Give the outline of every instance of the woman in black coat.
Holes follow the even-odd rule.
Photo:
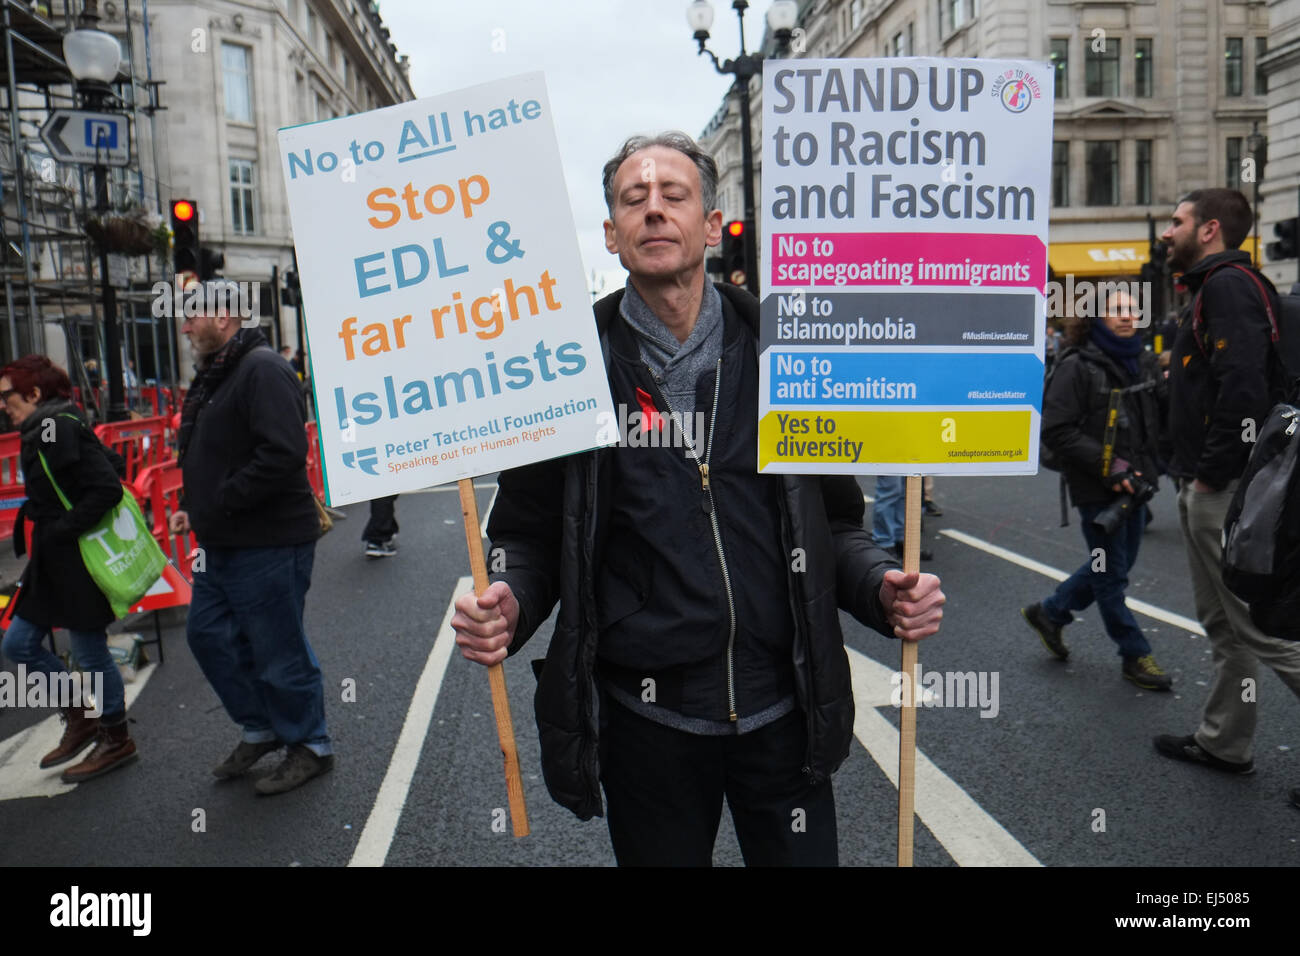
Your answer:
[[[0,369],[0,400],[21,433],[21,462],[27,494],[14,535],[15,553],[23,555],[25,520],[34,522],[30,552],[15,600],[15,610],[1,646],[6,657],[30,671],[47,674],[50,703],[60,706],[66,725],[60,744],[39,763],[43,769],[70,761],[94,740],[96,744],[88,757],[62,774],[63,782],[74,783],[95,777],[134,759],[137,750],[128,733],[123,682],[107,646],[106,626],[116,618],[112,608],[84,566],[78,536],[94,528],[121,499],[123,488],[108,453],[71,402],[72,386],[66,373],[41,355],[29,355]],[[57,691],[74,687],[65,667],[43,644],[45,635],[55,627],[68,629],[74,658],[95,690],[97,712],[83,701]],[[49,475],[73,507],[65,508]]]
[[[1153,354],[1146,351],[1135,329],[1132,299],[1120,290],[1107,300],[1102,318],[1078,320],[1070,332],[1070,347],[1062,352],[1043,399],[1041,440],[1058,457],[1080,517],[1089,558],[1046,599],[1023,609],[1022,614],[1052,654],[1063,661],[1069,653],[1061,634],[1076,612],[1096,602],[1107,633],[1122,659],[1122,675],[1144,689],[1169,691],[1172,680],[1157,666],[1150,645],[1126,604],[1127,577],[1136,560],[1148,516],[1142,489],[1154,494],[1159,470],[1158,441],[1163,380]],[[1119,390],[1114,433],[1109,449],[1106,442],[1112,395]],[[1098,523],[1116,503],[1129,505],[1126,513],[1112,512],[1111,528]]]

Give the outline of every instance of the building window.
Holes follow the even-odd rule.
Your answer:
[[[1116,38],[1104,37],[1098,45],[1095,41],[1088,40],[1085,50],[1085,96],[1118,97],[1120,86],[1120,41]]]
[[[1268,91],[1268,82],[1267,75],[1261,66],[1261,61],[1267,54],[1268,37],[1256,37],[1254,55],[1254,91],[1256,95],[1265,95]]]
[[[1055,77],[1055,98],[1060,99],[1068,98],[1068,88],[1069,72],[1068,68],[1070,39],[1066,38],[1053,38],[1050,42],[1050,59],[1053,65]]]
[[[1052,202],[1054,206],[1065,207],[1069,205],[1069,142],[1063,141],[1054,141],[1052,156]]]
[[[855,30],[861,25],[865,0],[852,0],[850,11],[850,15],[851,29]]]
[[[228,120],[238,122],[253,123],[253,115],[251,96],[250,53],[248,48],[227,43],[222,43],[222,60],[224,83],[225,115]]]
[[[338,67],[338,46],[332,34],[327,33],[326,37],[327,57],[327,61],[331,69],[337,71]]]
[[[1225,96],[1241,96],[1243,92],[1243,37],[1227,37],[1225,48]]]
[[[1135,42],[1135,97],[1153,97],[1153,85],[1154,75],[1152,50],[1153,42],[1151,38],[1138,38]]]
[[[906,37],[904,31],[899,31],[892,39],[890,46],[890,56],[901,57],[908,56],[910,52],[907,48],[906,41]]]
[[[1119,141],[1096,141],[1086,143],[1086,158],[1087,173],[1086,178],[1087,206],[1112,206],[1119,205]]]
[[[308,44],[314,49],[318,48],[320,43],[320,36],[319,19],[315,11],[310,7],[310,0],[308,0],[307,15],[307,22]]]
[[[253,162],[249,160],[229,160],[229,174],[232,215],[232,229],[235,234],[250,235],[256,233],[255,222],[256,194],[255,190]]]
[[[1153,140],[1136,140],[1136,202],[1140,205],[1150,205],[1152,201],[1152,158]]]
[[[950,26],[954,30],[962,26],[966,21],[966,0],[948,0]]]
[[[1228,137],[1226,141],[1225,172],[1225,185],[1230,189],[1240,189],[1241,185],[1242,157],[1243,138],[1239,137]]]

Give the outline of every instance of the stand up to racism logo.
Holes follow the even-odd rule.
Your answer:
[[[1034,100],[1041,98],[1041,88],[1034,76],[1021,69],[1010,69],[997,76],[992,85],[992,94],[1000,99],[1003,106],[1012,113],[1023,113]]]

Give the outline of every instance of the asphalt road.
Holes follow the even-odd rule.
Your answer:
[[[457,494],[451,489],[401,496],[399,555],[367,562],[358,541],[368,506],[353,506],[319,546],[308,608],[309,633],[325,675],[327,714],[338,758],[335,771],[286,796],[258,798],[251,782],[275,764],[272,757],[241,781],[217,782],[209,773],[239,738],[193,661],[178,615],[166,629],[167,661],[150,672],[130,710],[141,758],[135,765],[75,788],[56,784],[58,771],[34,771],[29,752],[51,746],[58,732],[47,711],[7,710],[0,716],[0,863],[47,865],[180,865],[335,866],[382,861],[390,866],[471,865],[613,865],[604,821],[581,822],[551,801],[541,781],[529,661],[545,654],[549,623],[506,668],[532,834],[517,840],[504,823],[507,803],[486,672],[434,644],[458,583],[468,572]],[[948,599],[943,631],[920,646],[922,672],[973,672],[997,683],[996,705],[920,708],[916,865],[1177,866],[1259,866],[1300,864],[1300,812],[1286,802],[1286,791],[1300,784],[1300,703],[1269,670],[1260,676],[1256,775],[1229,778],[1157,757],[1152,735],[1194,730],[1211,670],[1208,642],[1169,620],[1195,617],[1171,488],[1160,493],[1129,594],[1167,613],[1140,617],[1158,661],[1175,679],[1173,694],[1144,693],[1120,678],[1120,662],[1092,610],[1066,631],[1073,654],[1067,665],[1050,658],[1017,611],[1055,586],[1032,562],[1068,572],[1086,557],[1075,515],[1069,529],[1058,528],[1055,474],[1031,478],[939,479],[937,495],[946,515],[926,521],[924,535]],[[842,865],[886,866],[894,863],[897,793],[893,782],[898,711],[889,704],[888,673],[898,667],[898,645],[843,616],[859,700],[858,742],[835,780]],[[741,864],[729,818],[724,814],[714,859],[719,866]],[[479,507],[486,510],[495,486],[480,480]],[[343,701],[346,680],[355,681],[355,702]]]

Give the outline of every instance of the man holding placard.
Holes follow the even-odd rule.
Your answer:
[[[709,864],[725,796],[747,864],[827,865],[839,859],[831,776],[848,754],[855,709],[837,609],[842,607],[879,632],[917,641],[938,631],[944,598],[935,575],[905,575],[863,530],[863,494],[853,477],[757,474],[758,302],[742,290],[707,283],[703,255],[722,238],[715,163],[685,134],[630,138],[605,168],[606,244],[632,275],[626,289],[599,301],[595,310],[610,388],[621,410],[620,445],[503,472],[488,533],[506,565],[483,595],[460,597],[452,623],[464,657],[490,666],[519,650],[559,602],[559,614],[535,699],[545,777],[552,796],[584,820],[601,813],[603,783],[614,850],[620,865]]]

